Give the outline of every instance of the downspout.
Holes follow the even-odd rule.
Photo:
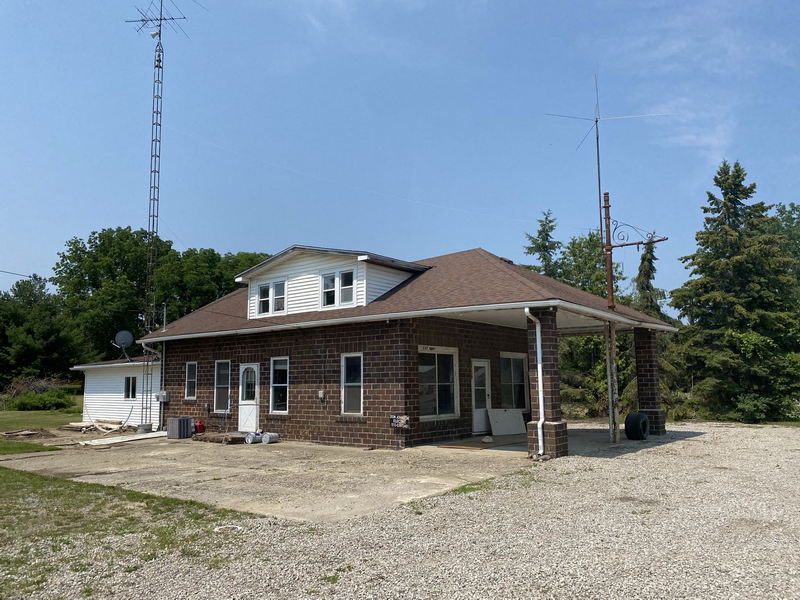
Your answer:
[[[537,369],[537,383],[539,407],[539,419],[537,425],[538,449],[538,455],[544,455],[543,430],[543,426],[545,421],[544,402],[543,377],[542,354],[541,329],[541,322],[531,314],[530,309],[526,307],[524,310],[527,318],[535,323],[536,333],[536,347]]]

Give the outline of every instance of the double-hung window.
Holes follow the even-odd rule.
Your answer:
[[[124,399],[136,399],[136,382],[137,378],[135,377],[124,377]]]
[[[420,417],[424,419],[451,418],[458,416],[459,410],[458,376],[457,371],[458,367],[457,350],[453,348],[447,348],[427,346],[420,346],[418,357],[418,373],[420,392]]]
[[[500,359],[501,393],[500,406],[494,408],[523,409],[527,408],[528,386],[528,375],[525,354],[503,352]]]
[[[215,361],[215,383],[214,406],[214,412],[228,412],[230,404],[230,361]]]
[[[276,357],[271,359],[270,400],[270,413],[288,413],[288,396],[289,374],[289,361],[288,357]]]
[[[357,354],[343,354],[341,361],[341,382],[342,414],[354,414],[361,415],[363,410],[363,355],[359,353]]]
[[[196,399],[197,383],[197,362],[187,362],[185,366],[185,399]]]
[[[286,311],[286,280],[281,280],[263,284],[259,286],[258,303],[258,315],[265,315],[282,313]]]
[[[347,270],[344,271],[321,274],[321,303],[322,307],[348,306],[354,304],[355,294],[355,279],[353,270]]]

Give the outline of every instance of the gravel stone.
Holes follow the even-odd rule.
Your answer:
[[[93,588],[92,598],[246,599],[261,598],[399,599],[576,598],[618,599],[685,598],[800,598],[800,428],[691,423],[669,425],[668,435],[642,442],[640,447],[610,447],[542,463],[530,462],[522,472],[497,478],[488,489],[462,494],[445,494],[344,521],[318,524],[269,518],[242,521],[243,532],[207,533],[220,541],[198,556],[176,553],[143,563],[135,572],[125,572],[126,563],[110,563],[101,550],[85,557],[91,568],[84,572],[54,571],[36,598],[77,597],[87,584]],[[107,547],[124,547],[126,535],[104,539]]]

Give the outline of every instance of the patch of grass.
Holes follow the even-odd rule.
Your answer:
[[[422,508],[421,504],[417,501],[412,501],[408,503],[409,510],[410,509],[415,515],[420,515],[424,514],[423,508]]]
[[[57,410],[29,411],[0,411],[0,432],[17,430],[27,428],[41,428],[50,429],[59,427],[73,421],[79,421],[81,417],[81,411],[76,408],[70,412],[64,412]]]
[[[468,483],[458,487],[450,491],[450,494],[455,495],[468,494],[473,492],[486,491],[494,487],[493,479],[487,479],[479,481]]]
[[[24,453],[59,450],[61,448],[49,447],[34,443],[8,440],[0,439],[0,455]]]
[[[126,560],[114,568],[121,570],[128,564],[140,564],[167,554],[178,553],[192,557],[211,547],[217,540],[208,533],[213,527],[256,516],[229,510],[221,510],[196,502],[166,498],[109,486],[71,481],[0,467],[0,560],[0,598],[29,596],[43,585],[50,573],[59,570],[80,572],[87,569],[82,557],[93,550],[107,548],[109,537],[129,535],[131,540],[121,552],[107,551],[108,555],[125,555]],[[33,549],[42,547],[63,548],[59,554],[41,553]],[[73,552],[75,548],[80,548],[81,556],[65,557],[64,553]],[[81,591],[85,595],[91,595],[99,590]],[[80,592],[75,589],[67,596],[74,597]]]
[[[321,535],[323,534],[322,529],[316,526],[310,526],[301,530],[301,533],[303,533],[311,535]]]
[[[333,574],[331,575],[324,576],[320,579],[324,582],[330,584],[335,584],[339,581],[340,575],[338,574]]]

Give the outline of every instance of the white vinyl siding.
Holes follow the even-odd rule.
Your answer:
[[[281,279],[286,281],[286,314],[316,311],[321,309],[321,275],[325,273],[335,273],[352,270],[354,277],[354,302],[348,306],[361,306],[366,304],[366,263],[357,261],[355,257],[346,256],[324,255],[312,253],[300,253],[290,259],[282,261],[267,273],[249,282],[249,295],[248,314],[249,318],[258,318],[267,316],[258,314],[259,286]]]
[[[397,286],[410,277],[411,273],[378,265],[366,263],[366,303],[371,302]]]
[[[84,371],[85,378],[83,411],[82,420],[87,421],[94,419],[105,419],[123,422],[128,419],[127,424],[137,426],[142,423],[141,416],[141,406],[144,390],[140,384],[143,380],[142,375],[143,368],[140,363],[127,367],[105,367],[88,369]],[[160,387],[160,366],[153,365],[153,387],[151,395],[151,415],[148,421],[155,424],[160,423],[160,404],[155,397]],[[124,385],[125,377],[137,377],[137,399],[124,399]]]

